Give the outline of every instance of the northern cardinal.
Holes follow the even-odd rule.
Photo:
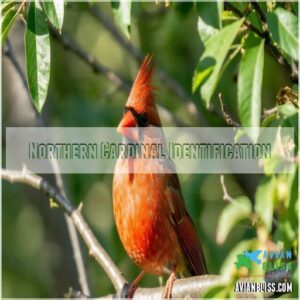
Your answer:
[[[170,296],[173,283],[177,273],[188,273],[192,275],[198,275],[207,274],[207,269],[199,238],[192,220],[185,207],[177,174],[164,173],[133,173],[132,171],[141,161],[128,160],[119,158],[116,165],[113,183],[113,208],[117,229],[122,243],[127,253],[134,262],[141,267],[144,272],[160,275],[165,273],[171,274],[166,286],[165,296]],[[151,81],[153,69],[149,55],[143,61],[133,85],[125,107],[124,114],[117,130],[125,139],[133,139],[137,137],[129,136],[125,128],[132,127],[136,128],[143,127],[160,127],[161,123],[155,103]],[[141,278],[140,275],[134,284]]]

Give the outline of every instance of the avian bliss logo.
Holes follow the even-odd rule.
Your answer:
[[[261,266],[262,270],[270,272],[279,270],[282,271],[292,271],[295,267],[296,264],[294,260],[293,255],[291,250],[277,251],[271,251],[261,250],[257,250],[249,251],[245,251],[242,253],[237,255],[237,260],[235,263],[237,269],[244,267],[250,271],[253,263],[257,266]]]

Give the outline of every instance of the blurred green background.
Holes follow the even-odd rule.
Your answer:
[[[3,241],[2,270],[2,297],[61,297],[71,286],[75,289],[79,289],[74,263],[63,216],[60,209],[50,207],[49,202],[46,196],[25,186],[3,182],[2,209]],[[194,100],[199,110],[203,112],[210,126],[225,126],[224,120],[211,111],[205,110],[198,93],[192,95],[191,90],[193,72],[204,47],[197,31],[198,15],[193,3],[178,3],[169,8],[162,4],[133,2],[132,7],[131,34],[130,41],[145,54],[150,53],[154,54],[155,63],[167,71]],[[47,100],[41,114],[48,126],[117,126],[123,112],[123,107],[128,95],[122,90],[118,90],[113,83],[98,74],[52,38],[51,43],[51,75]],[[179,175],[185,201],[199,232],[210,272],[218,275],[222,263],[234,245],[243,239],[253,237],[257,234],[249,222],[243,222],[235,227],[224,244],[219,246],[216,242],[216,228],[219,216],[226,203],[222,198],[223,194],[220,182],[220,174],[207,175],[203,174],[195,175],[183,174]],[[83,203],[83,213],[88,223],[99,240],[130,282],[141,272],[130,260],[124,251],[115,228],[112,210],[112,175],[71,174],[63,176],[69,198],[76,204]],[[84,49],[102,63],[121,75],[130,83],[134,79],[139,65],[136,61],[89,12],[89,8],[79,3],[68,3],[65,8],[63,32],[70,34]],[[2,84],[3,92],[3,138],[6,126],[27,126],[36,124],[33,108],[19,78],[7,57],[3,56]],[[262,106],[266,108],[274,107],[277,92],[284,86],[290,85],[288,74],[265,52]],[[157,103],[162,104],[180,119],[193,126],[199,125],[188,112],[186,106],[155,76],[153,85],[159,88],[156,92]],[[237,98],[236,82],[239,54],[222,77],[218,89],[232,117],[237,120]],[[89,255],[85,245],[81,243],[92,294],[96,296],[102,296],[115,291],[104,272]],[[260,175],[225,175],[226,187],[232,197],[247,194],[252,201]],[[20,64],[24,67],[24,47],[23,42],[24,24],[19,20],[10,33],[9,37]],[[107,15],[110,21],[114,22],[110,3],[97,3],[98,8]],[[140,284],[146,286],[158,286],[158,278],[147,274]],[[162,121],[165,126],[173,124],[162,115]],[[218,99],[214,94],[213,105],[218,108]],[[49,175],[45,177],[53,183],[53,176]],[[3,142],[3,156],[5,152],[5,142]]]

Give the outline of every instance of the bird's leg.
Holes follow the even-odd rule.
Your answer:
[[[139,282],[143,277],[145,275],[145,271],[142,271],[134,280],[129,286],[126,294],[126,298],[132,298],[134,294],[134,293],[136,290]]]
[[[169,277],[166,283],[166,284],[163,294],[163,299],[171,299],[172,297],[172,290],[174,282],[176,279],[175,266],[172,270],[172,272]]]

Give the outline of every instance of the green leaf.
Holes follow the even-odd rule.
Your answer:
[[[296,227],[292,227],[290,220],[289,222],[289,217],[286,212],[283,217],[282,215],[279,219],[278,227],[275,232],[273,236],[274,240],[278,243],[283,245],[285,249],[290,249],[293,245],[294,238],[295,239],[297,239],[298,235],[298,231]]]
[[[275,11],[267,15],[267,21],[269,29],[271,33],[272,38],[279,46],[284,52],[294,59],[298,61],[298,18],[292,13],[278,6]]]
[[[1,15],[4,16],[8,10],[15,6],[16,6],[16,2],[12,1],[2,1],[1,4]]]
[[[209,2],[198,2],[197,0],[196,4],[199,17],[198,22],[198,30],[200,37],[204,44],[207,42],[208,38],[215,34],[222,26],[221,17],[222,19],[223,5],[223,1]]]
[[[261,92],[263,76],[264,56],[264,40],[262,40],[259,45],[248,49],[247,48],[240,64],[238,76],[238,109],[241,122],[244,127],[254,127],[248,133],[255,141],[258,136],[258,128],[260,124],[261,104]]]
[[[298,294],[299,285],[298,287],[299,283],[299,277],[298,264],[296,264],[292,277],[293,289],[292,293],[291,294],[291,298],[289,299],[295,298],[295,299],[299,298],[299,292]]]
[[[238,143],[243,136],[245,136],[245,130],[242,128],[238,128],[236,131],[236,133],[234,139],[234,143]]]
[[[279,113],[280,113],[285,116],[289,117],[295,114],[297,114],[298,110],[295,106],[294,104],[290,103],[285,103],[287,104],[279,105],[278,108]]]
[[[267,126],[271,125],[272,122],[277,119],[276,112],[273,113],[275,114],[272,114],[263,119],[262,124],[261,122],[261,127],[269,127]]]
[[[226,206],[223,210],[219,219],[217,227],[217,237],[216,239],[218,244],[223,244],[233,227],[239,222],[250,217],[252,209],[250,200],[245,196],[240,196]]]
[[[208,59],[207,60],[203,60],[201,65],[198,65],[196,68],[195,73],[192,84],[192,92],[194,93],[197,89],[199,85],[203,82],[210,76],[213,71],[214,67],[212,60]]]
[[[270,232],[272,228],[273,210],[274,202],[276,194],[276,178],[274,177],[265,177],[261,182],[258,187],[256,191],[255,198],[255,211],[257,215],[266,227],[269,232]]]
[[[276,155],[277,154],[272,154],[272,158],[270,159],[265,159],[263,162],[263,168],[265,175],[271,176],[272,174],[276,173],[276,172],[281,166],[283,162],[282,156]]]
[[[206,47],[205,51],[201,57],[197,66],[195,72],[193,80],[193,92],[201,85],[200,93],[202,98],[206,103],[207,107],[209,106],[210,100],[216,88],[219,79],[220,71],[224,62],[228,52],[244,20],[245,19],[241,19],[225,27],[207,40]]]
[[[292,87],[292,91],[296,93],[298,93],[299,86],[297,85],[299,84],[294,84]]]
[[[25,37],[26,66],[29,89],[34,104],[38,111],[40,112],[44,104],[47,94],[50,75],[50,42],[48,26],[38,1],[30,3],[29,7]]]
[[[43,1],[43,9],[52,25],[59,30],[60,33],[62,28],[64,16],[64,1],[62,0],[55,0],[51,1]]]
[[[5,41],[9,31],[12,27],[15,21],[19,11],[18,9],[17,11],[15,7],[11,7],[3,17],[2,15],[1,26],[2,29],[1,34],[1,42],[3,46],[5,43]]]
[[[122,31],[129,40],[130,36],[131,16],[131,0],[120,0],[118,1],[112,1],[111,3],[113,10],[114,16],[117,23]]]
[[[296,228],[298,228],[298,168],[295,168],[295,172],[294,173],[291,177],[289,181],[289,185],[288,206],[288,212],[289,220],[291,224],[292,228],[294,228],[297,232]]]
[[[220,272],[221,275],[223,275],[224,280],[230,281],[235,276],[237,272],[237,268],[235,264],[238,260],[238,255],[245,253],[243,252],[245,251],[256,250],[258,246],[258,242],[256,238],[251,240],[244,240],[242,241],[233,248],[226,258],[222,265]]]

